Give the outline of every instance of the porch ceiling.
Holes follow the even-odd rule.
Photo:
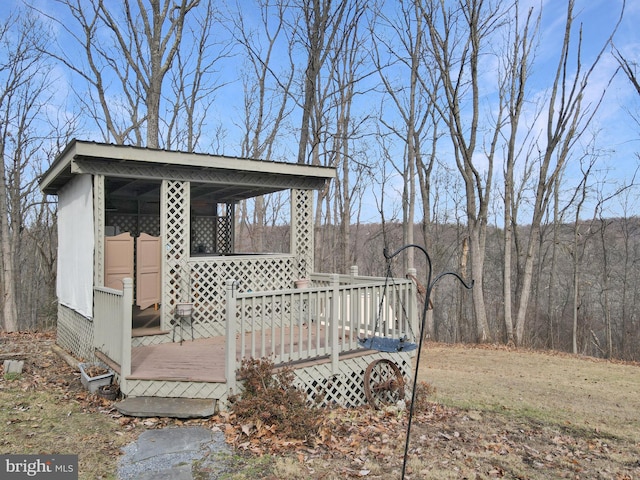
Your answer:
[[[41,190],[47,194],[56,194],[74,175],[85,173],[105,175],[109,183],[108,190],[113,197],[146,199],[157,198],[162,180],[179,180],[192,182],[192,199],[221,203],[233,203],[240,200],[291,188],[304,189],[322,189],[327,181],[335,177],[335,168],[210,155],[85,142],[74,140],[56,160],[40,180]]]
[[[191,179],[192,184],[191,193],[191,202],[203,201],[209,203],[234,203],[240,200],[274,192],[282,189],[256,185],[252,186],[234,185],[229,185],[217,183],[200,183]],[[136,199],[140,201],[156,201],[160,198],[161,178],[131,178],[110,176],[106,174],[106,190],[110,198],[117,199]]]

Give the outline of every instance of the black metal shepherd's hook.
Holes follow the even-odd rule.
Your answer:
[[[401,479],[404,480],[405,476],[410,438],[410,434],[412,422],[418,378],[418,373],[422,349],[423,337],[426,320],[426,315],[430,299],[431,292],[436,283],[442,278],[448,275],[453,276],[459,280],[466,289],[471,289],[475,283],[472,279],[469,285],[463,280],[461,276],[454,272],[444,272],[435,277],[432,282],[432,265],[430,257],[424,247],[416,244],[409,244],[402,247],[395,252],[389,255],[386,246],[383,252],[386,259],[390,260],[406,249],[411,248],[417,248],[423,252],[427,261],[427,286],[426,293],[419,332],[419,341],[411,400],[405,443],[404,455],[402,473]]]

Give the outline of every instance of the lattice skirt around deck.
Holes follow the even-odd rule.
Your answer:
[[[305,392],[310,403],[323,407],[337,405],[345,407],[354,407],[366,404],[366,398],[364,388],[364,376],[367,366],[373,361],[384,358],[394,361],[398,366],[404,378],[406,387],[405,398],[409,398],[409,390],[412,384],[412,353],[395,353],[373,352],[365,355],[341,359],[339,363],[339,371],[334,375],[331,370],[331,363],[316,364],[293,370],[296,376],[295,385]]]
[[[157,380],[134,380],[128,379],[127,384],[129,391],[128,396],[137,397],[187,398],[216,399],[219,405],[225,405],[227,401],[227,385],[224,383],[200,382]]]

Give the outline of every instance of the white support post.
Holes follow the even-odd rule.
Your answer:
[[[338,341],[339,337],[339,325],[340,321],[339,308],[340,304],[339,300],[339,275],[335,274],[330,274],[332,290],[332,301],[330,322],[331,348],[331,356],[332,374],[337,374],[339,370],[339,345]]]
[[[291,189],[291,217],[290,250],[291,254],[295,255],[298,270],[295,274],[299,278],[309,278],[314,271],[314,233],[313,210],[313,191],[305,190]]]
[[[236,357],[237,353],[236,342],[236,333],[237,329],[236,320],[236,305],[235,288],[236,282],[232,279],[226,279],[226,324],[225,373],[228,391],[231,395],[236,393],[236,366],[237,362]]]
[[[105,240],[104,238],[105,230],[104,226],[105,222],[105,198],[104,175],[96,174],[93,179],[94,184],[93,188],[94,202],[94,240],[95,244],[94,249],[94,286],[104,286],[104,276]]]
[[[358,266],[356,265],[354,265],[350,267],[350,269],[351,283],[354,284],[355,283],[355,279],[358,275],[359,271],[358,270]]]
[[[123,394],[128,395],[128,391],[126,378],[131,375],[131,361],[132,339],[132,316],[133,294],[133,280],[130,278],[123,278],[122,316],[122,353],[120,369],[120,388]]]

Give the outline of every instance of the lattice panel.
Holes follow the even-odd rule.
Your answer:
[[[225,257],[214,260],[191,261],[191,295],[195,312],[193,317],[194,331],[195,338],[225,335],[226,295],[225,285],[227,279],[234,279],[238,281],[240,291],[255,291],[278,290],[291,288],[295,277],[294,259],[290,256],[254,257]]]
[[[188,182],[172,181],[163,181],[162,185],[161,206],[161,219],[162,237],[166,243],[163,250],[164,257],[163,266],[163,303],[162,314],[163,318],[162,325],[171,325],[173,311],[176,303],[189,301],[189,272],[188,268],[189,222],[190,189]]]
[[[192,250],[198,253],[231,253],[231,219],[228,217],[199,216],[192,219],[192,230],[191,234]]]
[[[141,233],[146,233],[153,236],[159,236],[160,232],[160,220],[158,216],[152,215],[142,215],[111,213],[111,212],[107,214],[107,224],[118,228],[120,232],[130,232],[134,237],[139,235]]]
[[[364,390],[364,374],[367,367],[371,362],[381,358],[388,358],[396,363],[402,372],[407,390],[405,397],[409,396],[409,390],[412,384],[412,372],[411,353],[374,353],[367,355],[339,361],[339,372],[334,376],[331,371],[331,364],[329,363],[315,365],[295,370],[296,386],[305,392],[310,403],[321,407],[335,405],[346,407],[353,407],[362,405],[366,403],[366,398]]]
[[[125,214],[120,214],[109,212],[107,215],[107,225],[117,227],[119,233],[130,232],[134,236],[138,235],[137,220],[135,215]]]
[[[225,216],[223,217],[218,217],[217,233],[216,246],[217,244],[216,251],[220,253],[233,253],[232,242],[232,229],[233,217],[229,216]]]
[[[132,338],[132,348],[143,346],[150,346],[168,343],[173,341],[172,332],[160,335],[150,335],[135,337]]]
[[[140,215],[139,220],[140,232],[139,230],[138,235],[141,233],[146,233],[152,236],[160,236],[160,220],[158,216],[154,215]]]
[[[215,399],[221,401],[226,401],[227,395],[227,387],[225,383],[191,382],[161,381],[157,380],[127,380],[126,384],[128,390],[127,395],[135,397],[140,396],[174,398],[196,398]]]
[[[70,352],[78,358],[88,361],[94,361],[93,339],[94,335],[93,322],[71,309],[63,305],[58,304],[57,335],[56,343],[61,347]]]
[[[313,191],[305,190],[291,190],[292,212],[292,229],[291,240],[292,244],[291,252],[295,255],[298,260],[298,271],[295,275],[299,278],[307,278],[314,270],[314,240],[313,203]]]
[[[215,232],[215,223],[217,218],[213,216],[199,216],[192,219],[191,230],[191,235],[192,251],[199,253],[213,253],[216,251]]]

